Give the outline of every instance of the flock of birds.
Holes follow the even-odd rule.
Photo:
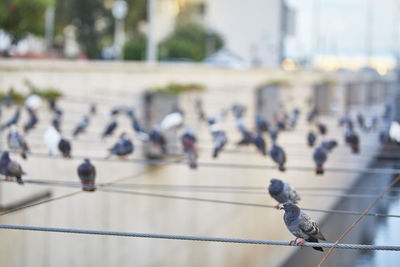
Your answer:
[[[282,112],[275,115],[272,123],[268,121],[261,114],[257,114],[255,120],[255,130],[251,131],[245,125],[244,119],[246,111],[246,107],[240,104],[233,104],[230,109],[225,109],[214,116],[206,116],[202,103],[199,99],[194,106],[199,120],[207,124],[213,141],[212,157],[216,159],[226,145],[228,141],[226,132],[222,129],[221,123],[231,110],[241,138],[236,144],[240,146],[254,145],[263,157],[268,154],[275,163],[280,171],[285,172],[287,156],[283,147],[278,144],[278,137],[281,132],[295,129],[300,116],[300,109],[294,109],[290,115]],[[325,239],[317,224],[295,204],[300,200],[299,194],[287,183],[275,178],[270,181],[268,190],[272,198],[279,203],[274,207],[285,210],[284,221],[288,229],[296,238],[293,242],[300,238],[300,245],[306,242],[317,242]],[[133,109],[117,107],[110,110],[110,119],[101,134],[101,138],[106,138],[112,135],[118,127],[117,117],[124,114],[130,119],[133,130],[144,144],[150,147],[160,155],[166,155],[168,151],[168,145],[165,133],[171,129],[176,129],[184,126],[184,113],[180,108],[175,108],[161,120],[159,124],[155,125],[148,131],[142,126]],[[26,99],[24,108],[28,114],[28,120],[23,126],[24,135],[20,134],[17,127],[22,109],[18,106],[13,116],[0,126],[3,131],[8,129],[7,141],[10,151],[18,152],[23,159],[27,159],[30,150],[24,136],[34,129],[39,121],[37,112],[42,100],[36,95],[32,95]],[[310,128],[305,140],[310,147],[315,147],[312,157],[315,164],[315,173],[321,176],[324,172],[324,165],[328,159],[328,155],[338,144],[337,140],[323,138],[320,144],[316,147],[318,135],[325,137],[328,131],[327,125],[318,120],[318,111],[315,107],[306,115]],[[50,101],[50,108],[52,115],[51,124],[44,134],[44,142],[47,147],[49,155],[53,156],[59,153],[65,158],[71,158],[72,146],[71,141],[61,135],[60,127],[62,120],[63,112],[57,105],[56,101]],[[19,163],[11,158],[9,151],[3,151],[0,161],[0,174],[4,175],[6,180],[16,180],[18,184],[24,185],[22,176],[26,174]],[[197,168],[198,153],[196,147],[197,138],[192,128],[187,127],[180,138],[185,159],[191,169]],[[355,129],[353,120],[346,114],[340,120],[338,125],[345,126],[344,141],[352,153],[360,153],[360,137]],[[79,177],[84,191],[95,191],[96,169],[88,157],[77,168],[77,173]],[[120,136],[118,140],[109,150],[108,158],[112,156],[126,157],[134,152],[134,144],[125,131]],[[395,142],[400,142],[400,125],[396,122],[391,123],[389,130],[380,132],[380,141],[384,144]],[[89,115],[84,115],[74,129],[72,135],[74,139],[86,131],[90,123],[90,116],[96,115],[97,109],[95,104],[90,104]],[[360,112],[355,119],[361,130],[368,131],[376,129],[379,117],[365,118]],[[389,120],[391,111],[390,106],[386,106],[382,119]],[[267,152],[266,137],[272,142],[272,147]],[[315,246],[315,250],[324,251],[321,247]],[[0,106],[7,106],[4,102]]]

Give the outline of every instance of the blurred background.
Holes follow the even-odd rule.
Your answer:
[[[0,151],[10,151],[10,158],[22,166],[24,186],[3,176],[7,167],[0,165],[0,224],[147,233],[287,241],[294,239],[282,220],[283,212],[272,209],[277,203],[270,195],[268,189],[271,177],[281,179],[297,190],[302,199],[298,204],[317,222],[328,242],[334,242],[400,173],[400,142],[400,2],[396,0],[64,0],[0,0]],[[35,232],[0,229],[0,266],[316,266],[325,254],[308,248],[218,243]],[[400,184],[395,184],[362,221],[344,238],[343,243],[398,246],[400,207]],[[336,249],[323,266],[398,266],[400,254],[390,251]],[[82,178],[78,170],[86,157],[96,169],[96,177]],[[320,147],[325,157],[323,175],[315,154]],[[285,152],[284,163],[272,152],[275,143]]]

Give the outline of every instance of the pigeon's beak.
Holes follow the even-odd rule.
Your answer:
[[[278,209],[283,210],[285,208],[282,206]]]

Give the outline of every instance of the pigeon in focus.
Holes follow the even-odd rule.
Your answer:
[[[297,239],[290,241],[290,243],[296,243],[298,238],[303,239],[297,244],[304,244],[305,241],[318,243],[318,240],[326,240],[322,233],[320,231],[319,227],[316,222],[315,222],[304,212],[296,205],[290,202],[285,202],[280,209],[285,210],[284,219],[285,224],[288,229]],[[323,251],[322,247],[317,246],[312,248],[319,251]]]
[[[316,141],[316,137],[317,138],[314,132],[310,131],[307,135],[307,142],[309,147],[313,147]]]
[[[266,143],[262,135],[263,134],[259,132],[253,139],[253,142],[257,149],[259,151],[265,156],[267,154],[266,149]]]
[[[84,132],[88,126],[90,121],[88,116],[84,116],[80,122],[78,124],[74,130],[73,133],[74,138],[75,138],[80,134]]]
[[[196,137],[194,131],[189,128],[185,130],[185,131],[181,138],[183,149],[185,156],[188,161],[190,168],[193,169],[197,168],[197,153],[195,145],[196,141]]]
[[[24,125],[23,130],[24,128],[24,133],[28,133],[29,131],[33,129],[38,122],[38,118],[35,111],[33,109],[27,108],[27,110],[29,114],[29,118],[27,122]]]
[[[116,120],[112,120],[106,127],[102,134],[102,138],[104,139],[106,137],[110,135],[112,135],[116,128],[117,128],[118,124]]]
[[[58,148],[64,158],[71,158],[71,145],[70,141],[64,138],[61,138],[58,144]]]
[[[284,150],[279,146],[274,143],[269,153],[274,162],[278,164],[278,166],[279,170],[283,172],[284,171],[286,170],[284,165],[285,165],[286,160],[286,156]]]
[[[19,134],[15,125],[10,126],[10,131],[7,137],[7,142],[10,150],[14,150],[19,152],[22,158],[25,159],[27,158],[27,152],[29,152],[29,147],[23,136]]]
[[[10,125],[14,125],[18,123],[20,117],[20,113],[21,109],[19,106],[16,111],[12,117],[3,125],[1,127],[2,130],[6,128],[12,126]]]
[[[108,157],[107,157],[108,159],[111,155],[115,155],[120,157],[124,157],[134,152],[134,146],[128,135],[126,133],[122,133],[119,140],[118,141],[110,150],[109,148],[110,153]]]
[[[313,159],[316,165],[315,173],[321,175],[325,172],[324,171],[323,165],[326,161],[327,159],[327,153],[323,146],[321,145],[322,146],[318,146],[314,151],[313,155]]]
[[[81,181],[83,191],[95,191],[96,187],[95,186],[95,181],[96,171],[95,167],[91,163],[89,159],[85,158],[83,163],[80,164],[77,169],[78,175]]]
[[[0,173],[4,175],[6,180],[10,180],[10,178],[15,177],[18,184],[23,185],[24,183],[22,179],[22,175],[26,174],[22,169],[22,168],[19,163],[10,159],[8,151],[4,151],[2,155],[0,161]]]
[[[278,179],[274,178],[270,180],[270,184],[268,188],[269,193],[271,197],[277,201],[279,203],[274,207],[279,210],[279,205],[289,201],[295,203],[296,203],[300,200],[301,200],[299,195],[298,194],[295,190],[291,188],[289,184]]]
[[[53,156],[57,155],[59,140],[60,142],[61,137],[59,133],[54,127],[55,126],[49,126],[44,135],[44,143],[46,144],[48,151],[49,155]]]

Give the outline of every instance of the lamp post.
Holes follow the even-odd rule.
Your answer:
[[[114,45],[115,59],[120,60],[122,60],[122,47],[125,41],[124,20],[127,14],[128,8],[126,1],[122,0],[119,0],[115,1],[112,9],[112,13],[115,19],[114,43]]]

